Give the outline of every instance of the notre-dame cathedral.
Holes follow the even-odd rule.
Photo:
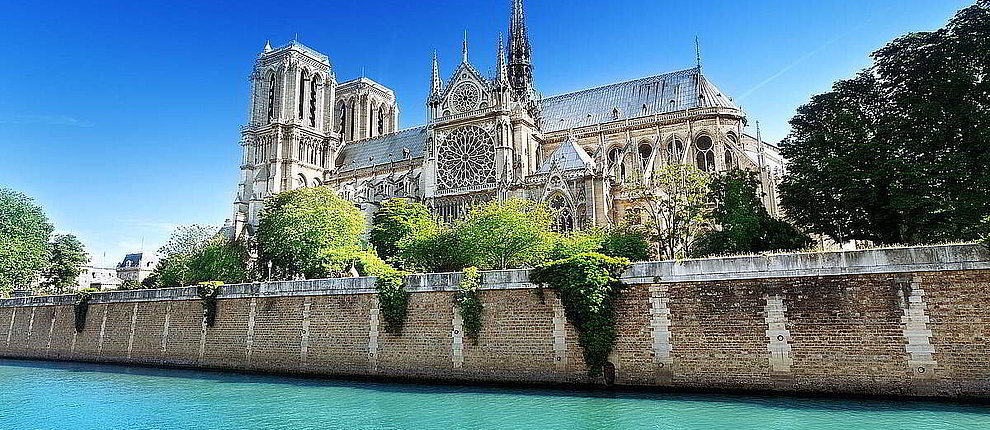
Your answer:
[[[776,147],[744,134],[745,113],[703,76],[700,64],[690,68],[548,97],[541,96],[532,77],[534,63],[521,0],[513,0],[506,47],[499,40],[495,76],[484,77],[470,62],[465,40],[460,65],[444,80],[434,55],[426,124],[400,130],[396,93],[384,85],[364,77],[338,83],[328,57],[295,41],[276,49],[267,44],[253,67],[250,122],[242,128],[241,176],[235,201],[234,228],[237,235],[254,231],[265,198],[281,191],[305,187],[329,186],[371,215],[385,199],[403,197],[423,202],[445,221],[459,218],[473,205],[487,200],[520,197],[546,202],[556,214],[556,228],[566,230],[624,220],[637,205],[624,191],[630,182],[649,183],[652,173],[663,164],[692,164],[705,171],[715,172],[737,167],[760,172],[766,207],[777,214],[776,183],[783,165]]]

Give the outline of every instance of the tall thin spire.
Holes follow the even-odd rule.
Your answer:
[[[700,44],[698,36],[696,35],[695,41],[696,49],[696,65],[699,70],[700,70],[702,66],[700,50]]]
[[[464,36],[462,46],[462,62],[464,63],[468,63],[468,45],[467,32],[468,31],[464,30]]]
[[[439,71],[438,61],[435,49],[434,51],[432,62],[431,91],[430,92],[431,98],[439,95],[442,90],[442,82],[440,78]]]
[[[531,50],[526,27],[523,0],[512,0],[512,9],[508,34],[509,42],[508,50],[509,60],[509,78],[514,89],[518,92],[527,92],[532,89],[532,65]]]
[[[508,84],[508,72],[506,67],[505,56],[503,45],[502,35],[500,33],[498,39],[497,56],[496,77],[496,81],[501,85]]]

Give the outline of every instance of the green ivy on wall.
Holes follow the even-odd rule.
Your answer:
[[[76,299],[74,303],[74,323],[76,332],[82,332],[85,326],[86,318],[88,312],[89,302],[93,292],[98,291],[94,289],[85,289],[80,291],[76,295]]]
[[[482,314],[484,307],[480,299],[479,290],[481,277],[476,267],[469,267],[464,270],[462,278],[458,285],[458,291],[455,296],[455,302],[459,308],[459,312],[463,321],[463,328],[465,335],[472,339],[474,345],[478,345],[478,339],[482,325]]]
[[[549,286],[560,297],[567,319],[576,327],[585,362],[591,375],[600,375],[614,346],[617,335],[616,327],[617,319],[616,303],[622,284],[619,277],[628,265],[628,260],[621,258],[615,258],[595,253],[583,253],[572,257],[552,262],[533,269],[529,279],[537,284]]]
[[[222,282],[216,281],[210,281],[197,284],[197,295],[201,298],[203,309],[203,321],[207,327],[213,327],[215,323],[217,312],[217,298],[221,290]]]

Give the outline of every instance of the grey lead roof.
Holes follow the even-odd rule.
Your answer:
[[[344,147],[338,157],[339,172],[346,172],[385,163],[402,161],[404,159],[422,157],[427,135],[426,126],[418,126],[379,137],[348,143]],[[403,148],[409,149],[409,156],[404,158]]]
[[[673,112],[700,107],[717,107],[738,108],[728,97],[723,94],[701,74],[699,68],[692,68],[545,98],[541,101],[542,113],[542,127],[544,132],[552,132],[571,128],[603,123],[621,119]],[[618,118],[614,114],[614,109],[618,109]],[[698,86],[698,76],[702,80]]]

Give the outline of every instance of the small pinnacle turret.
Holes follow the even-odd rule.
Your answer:
[[[264,45],[263,51],[264,53],[268,53],[272,51],[273,49],[270,43],[270,40],[266,40],[265,47]]]

